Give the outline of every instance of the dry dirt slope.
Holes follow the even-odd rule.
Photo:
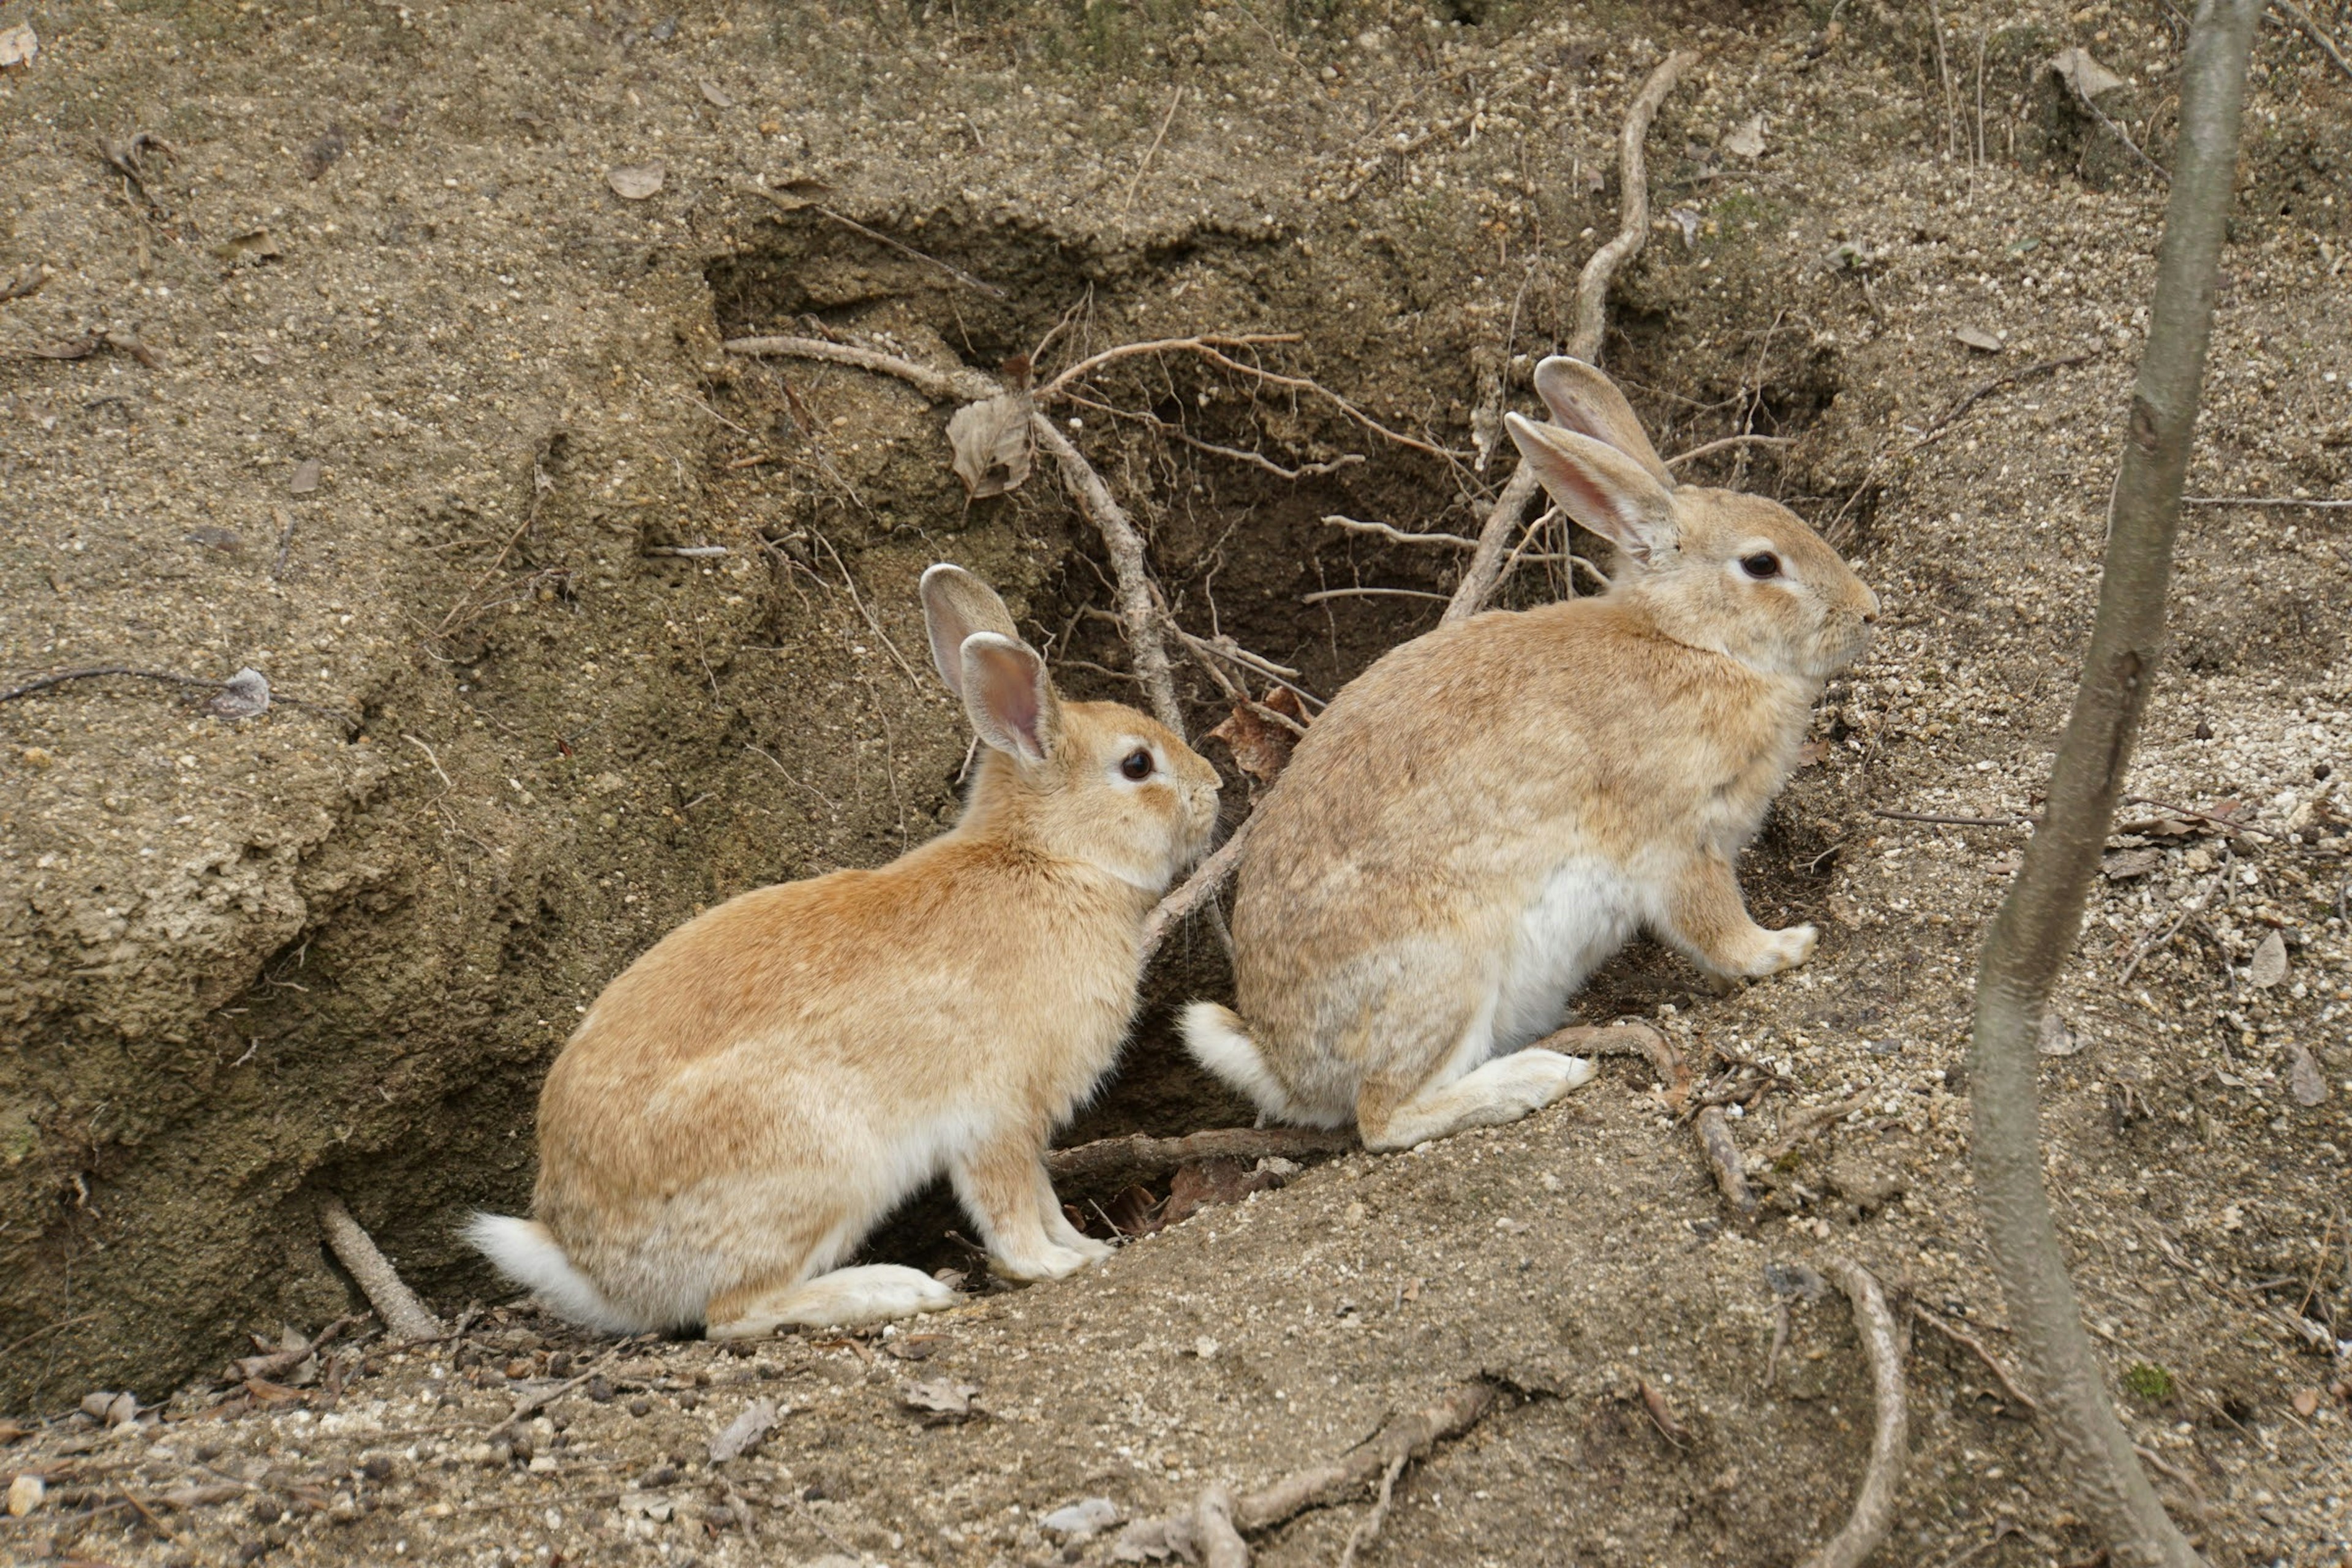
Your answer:
[[[1253,1479],[1429,1382],[1495,1371],[1540,1397],[1483,1440],[1482,1479],[1409,1485],[1399,1559],[1458,1560],[1462,1500],[1515,1500],[1520,1523],[1479,1525],[1496,1560],[1790,1557],[1836,1513],[1860,1439],[1754,1394],[1764,1259],[1835,1243],[1892,1279],[1997,1323],[1954,1177],[1964,1119],[1952,1083],[1976,927],[2019,836],[1865,815],[1868,806],[1997,817],[2027,807],[2087,624],[2099,510],[2158,212],[2130,154],[2069,108],[2037,63],[2075,43],[2131,79],[2110,108],[2158,158],[2176,40],[2159,10],[1952,7],[1943,89],[1924,19],[1850,7],[1487,15],[1087,12],[920,22],[845,7],[809,28],[768,12],[106,8],[33,15],[46,43],[3,80],[9,202],[0,261],[58,269],[41,294],[0,307],[10,349],[137,337],[154,366],[120,349],[0,365],[1,656],[20,675],[100,660],[224,675],[242,664],[356,716],[283,710],[235,726],[142,683],[83,684],[0,709],[8,1070],[0,1084],[0,1404],[68,1408],[93,1384],[160,1394],[253,1329],[341,1310],[347,1289],[320,1258],[309,1201],[341,1189],[429,1292],[451,1305],[488,1288],[452,1249],[464,1204],[515,1202],[527,1177],[529,1098],[572,1007],[693,906],[772,877],[869,862],[949,809],[961,744],[945,708],[891,657],[910,649],[911,577],[926,560],[967,559],[1023,595],[1038,635],[1116,666],[1117,649],[1079,612],[1106,601],[1073,521],[1043,486],[965,512],[940,460],[944,409],[858,376],[730,366],[718,339],[814,314],[984,367],[1091,296],[1086,347],[1173,331],[1301,328],[1293,361],[1396,426],[1462,446],[1487,381],[1556,339],[1573,268],[1615,209],[1608,144],[1630,87],[1671,43],[1710,51],[1657,130],[1657,204],[1675,217],[1622,289],[1611,359],[1672,451],[1752,425],[1804,437],[1747,479],[1852,532],[1891,606],[1885,647],[1824,704],[1826,754],[1793,788],[1748,873],[1768,918],[1826,919],[1808,974],[1727,1000],[1636,953],[1601,985],[1594,1014],[1655,1009],[1740,1052],[1767,1056],[1822,1100],[1864,1095],[1855,1188],[1911,1190],[1868,1216],[1814,1167],[1755,1241],[1671,1226],[1715,1217],[1683,1139],[1596,1093],[1594,1106],[1447,1153],[1492,1209],[1454,1211],[1430,1165],[1381,1161],[1255,1202],[1278,1223],[1195,1222],[1151,1266],[1221,1281],[1206,1316],[1245,1322],[1241,1365],[1275,1368],[1214,1422],[1040,1398],[1029,1442],[878,1425],[888,1400],[779,1442],[778,1463],[867,1434],[877,1448],[836,1479],[885,1532],[857,1543],[954,1561],[950,1522],[985,1560],[1033,1549],[1002,1510],[1048,1508],[1110,1482],[1078,1473],[1093,1445]],[[2203,1490],[2215,1542],[2252,1561],[2342,1551],[2346,952],[2343,526],[2326,513],[2200,511],[2184,534],[2180,653],[2150,729],[2145,795],[2215,809],[2232,800],[2269,838],[2154,814],[2109,884],[2066,1005],[2083,1050],[2053,1062],[2059,1189],[2117,1371],[2155,1367],[2133,1411],[2146,1439]],[[1374,459],[1295,485],[1083,413],[1181,612],[1224,626],[1328,689],[1425,621],[1412,602],[1297,596],[1358,582],[1443,586],[1425,552],[1371,549],[1318,528],[1323,511],[1461,527],[1475,498],[1441,466],[1178,364],[1108,388],[1288,466],[1364,449]],[[2194,486],[2209,493],[2327,493],[2342,480],[2344,83],[2307,45],[2266,33],[2209,424]],[[1947,1402],[1904,1525],[1925,1562],[1978,1543],[2006,1510],[2053,1542],[2077,1540],[2022,1427],[1979,1412],[1967,1361],[1922,1354],[1921,1399]],[[1533,1226],[1524,1282],[1495,1276],[1430,1317],[1435,1348],[1360,1363],[1324,1350],[1355,1273],[1437,1278],[1499,1218]],[[1118,1405],[1126,1363],[1045,1348],[1136,1327],[1122,1289],[990,1304],[982,1385],[1050,1356],[1055,1385]],[[1581,1346],[1635,1373],[1711,1379],[1725,1426],[1695,1454],[1647,1450],[1638,1466],[1608,1445],[1652,1440]],[[1149,1033],[1102,1125],[1223,1120]],[[1374,1180],[1407,1213],[1361,1255],[1294,1265]],[[941,1454],[1015,1465],[944,1523],[916,1517]],[[1930,446],[1918,435],[1969,386],[2024,361],[2098,355],[1990,398]],[[326,1479],[341,1450],[241,1424],[286,1479]],[[797,205],[811,198],[992,282],[1001,299]],[[271,1527],[312,1555],[381,1553],[326,1515]],[[1541,1468],[1630,1480],[1538,1530],[1561,1491]],[[401,1461],[469,1489],[461,1426]],[[216,1507],[195,1537],[205,1552],[262,1537],[254,1516]],[[1853,1377],[1836,1312],[1808,1308],[1824,1376]],[[1653,1172],[1653,1186],[1578,1193],[1579,1161]],[[143,195],[95,151],[149,131]],[[195,1447],[117,1442],[160,1486]],[[608,167],[660,160],[661,194],[616,197]],[[601,1500],[561,1528],[623,1552]],[[655,1544],[735,1553],[698,1516]],[[2261,987],[2250,962],[2275,931],[2288,977]],[[1165,991],[1217,984],[1205,942]],[[781,1363],[849,1367],[853,1352],[786,1347]],[[1985,69],[1983,166],[1973,154],[1976,39]],[[723,542],[717,561],[646,555],[648,546]],[[2005,334],[1990,361],[1950,340],[1957,328]],[[23,1449],[45,1463],[79,1439],[69,1425]],[[1160,1478],[1118,1494],[1146,1507],[1181,1487]]]

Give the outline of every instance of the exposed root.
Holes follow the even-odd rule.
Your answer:
[[[335,1256],[352,1275],[393,1339],[403,1341],[435,1339],[443,1333],[443,1325],[403,1281],[393,1266],[336,1194],[328,1194],[320,1201],[319,1215],[329,1244]]]
[[[1828,1104],[1793,1112],[1783,1119],[1781,1135],[1765,1152],[1764,1159],[1768,1164],[1778,1161],[1801,1143],[1834,1123],[1864,1102],[1865,1096],[1857,1095]]]
[[[1146,918],[1141,937],[1139,963],[1147,965],[1172,925],[1213,899],[1238,865],[1242,850],[1249,837],[1250,820],[1245,818],[1228,837],[1223,845],[1202,862],[1184,881],[1166,895]]]
[[[1056,461],[1067,488],[1102,535],[1113,566],[1123,632],[1155,718],[1181,738],[1185,731],[1167,650],[1159,632],[1160,619],[1148,574],[1141,535],[1095,468],[1051,420],[1039,413],[1031,415],[1034,437]]]
[[[1590,258],[1580,277],[1575,307],[1576,324],[1565,352],[1590,363],[1597,360],[1604,333],[1607,296],[1618,270],[1641,250],[1647,238],[1649,215],[1644,144],[1649,127],[1663,101],[1695,58],[1689,51],[1675,51],[1654,69],[1629,110],[1621,135],[1622,216],[1620,231]],[[1499,580],[1507,546],[1540,485],[1524,462],[1516,468],[1487,515],[1474,554],[1440,620],[1441,626],[1464,620],[1482,610]]]
[[[1490,1384],[1474,1383],[1456,1387],[1434,1404],[1383,1428],[1376,1436],[1338,1458],[1301,1469],[1262,1489],[1236,1497],[1222,1484],[1205,1489],[1192,1508],[1171,1517],[1136,1521],[1120,1535],[1121,1546],[1150,1552],[1169,1552],[1219,1568],[1246,1568],[1250,1559],[1244,1536],[1276,1526],[1309,1509],[1329,1505],[1378,1480],[1381,1498],[1367,1524],[1376,1531],[1398,1474],[1441,1441],[1462,1435],[1496,1406],[1500,1395]],[[1369,1539],[1361,1526],[1357,1535]]]
[[[1695,1122],[1701,1145],[1707,1156],[1714,1179],[1722,1194],[1743,1219],[1753,1220],[1759,1205],[1745,1178],[1742,1155],[1730,1131],[1725,1113],[1719,1106],[1708,1105],[1699,1110]]]
[[[894,375],[936,401],[981,401],[999,395],[1003,389],[983,374],[964,369],[942,370],[860,346],[798,336],[756,336],[726,341],[723,346],[728,353],[749,356],[784,356],[833,363]]]
[[[2039,1414],[2040,1405],[2021,1388],[2009,1372],[1979,1339],[1921,1304],[1914,1302],[1911,1310],[1916,1320],[1925,1323],[1970,1352],[1989,1370],[2002,1388],[2005,1397],[2014,1405],[2026,1412]]]
[[[1204,353],[1225,348],[1244,348],[1267,344],[1295,343],[1302,341],[1302,334],[1297,332],[1204,335],[1129,343],[1106,350],[1074,363],[1038,388],[1037,397],[1041,403],[1053,401],[1064,395],[1071,384],[1100,368],[1128,358],[1170,352],[1190,352]]]
[[[1376,1541],[1391,1505],[1395,1483],[1409,1461],[1407,1457],[1400,1456],[1391,1460],[1388,1468],[1382,1474],[1379,1494],[1372,1509],[1350,1533],[1339,1560],[1339,1568],[1353,1568],[1360,1550]]]
[[[1176,1138],[1156,1138],[1141,1134],[1103,1140],[1047,1152],[1045,1163],[1054,1178],[1131,1180],[1197,1162],[1212,1160],[1254,1161],[1269,1157],[1297,1159],[1351,1152],[1360,1146],[1353,1131],[1283,1128],[1213,1129]]]
[[[1896,1327],[1875,1279],[1853,1259],[1835,1258],[1826,1260],[1822,1271],[1843,1289],[1851,1301],[1856,1328],[1872,1373],[1877,1416],[1870,1460],[1847,1524],[1820,1552],[1806,1559],[1802,1568],[1858,1568],[1884,1541],[1890,1527],[1907,1456],[1907,1411]]]

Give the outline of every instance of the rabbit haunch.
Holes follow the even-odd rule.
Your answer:
[[[1811,925],[1768,931],[1748,917],[1733,865],[1794,764],[1821,683],[1864,648],[1877,600],[1821,537],[1775,502],[1730,491],[1675,487],[1620,392],[1591,365],[1554,357],[1535,376],[1557,424],[1507,421],[1524,458],[1569,515],[1615,545],[1619,569],[1606,595],[1473,617],[1398,647],[1348,686],[1300,741],[1280,782],[1259,808],[1235,889],[1236,1009],[1195,1003],[1183,1018],[1188,1046],[1202,1064],[1278,1120],[1360,1128],[1368,1147],[1394,1148],[1520,1117],[1590,1079],[1588,1061],[1528,1045],[1555,1030],[1574,991],[1639,929],[1650,929],[1718,976],[1759,976],[1804,962],[1816,942]]]
[[[944,1285],[908,1267],[835,1268],[903,1197],[944,1171],[983,1237],[995,1269],[1019,1279],[1057,1279],[1108,1254],[1066,1223],[1042,1162],[1050,1135],[1090,1094],[1113,1060],[1135,1010],[1141,923],[1157,896],[1205,846],[1214,818],[1218,777],[1177,735],[1119,704],[1063,702],[992,590],[944,564],[926,573],[921,589],[934,662],[988,747],[956,828],[878,869],[845,871],[744,893],[672,932],[605,988],[558,1058],[541,1095],[534,1218],[476,1215],[471,1238],[506,1273],[568,1318],[614,1332],[705,1325],[715,1338],[762,1334],[784,1324],[856,1324],[939,1309],[957,1299]]]

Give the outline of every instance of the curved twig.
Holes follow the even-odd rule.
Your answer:
[[[1872,1376],[1877,1415],[1869,1464],[1847,1523],[1821,1551],[1805,1560],[1802,1568],[1857,1568],[1885,1540],[1893,1521],[1895,1505],[1907,1460],[1907,1413],[1897,1329],[1876,1280],[1867,1270],[1850,1259],[1836,1258],[1826,1260],[1822,1270],[1847,1294]]]
[[[1095,468],[1048,417],[1032,413],[1032,429],[1037,442],[1055,458],[1066,486],[1101,533],[1112,563],[1122,625],[1138,674],[1157,720],[1181,738],[1186,733],[1167,651],[1159,631],[1141,535]]]
[[[985,375],[964,369],[941,370],[858,345],[835,343],[814,338],[770,335],[728,340],[723,346],[727,353],[748,356],[783,356],[829,362],[893,375],[908,383],[935,401],[978,401],[999,395],[1002,389]]]
[[[1590,258],[1580,277],[1576,302],[1576,326],[1566,351],[1572,357],[1596,363],[1604,333],[1607,296],[1616,272],[1642,248],[1647,237],[1648,205],[1644,142],[1658,109],[1695,57],[1687,51],[1674,51],[1653,72],[1630,109],[1621,134],[1622,216],[1619,233]],[[1529,465],[1518,464],[1483,524],[1475,552],[1440,620],[1441,626],[1458,623],[1481,610],[1498,582],[1507,544],[1540,486]]]

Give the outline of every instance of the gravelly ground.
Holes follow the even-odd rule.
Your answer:
[[[2011,1360],[1969,1206],[1961,1076],[1971,951],[2025,836],[2095,592],[2103,515],[2161,196],[2105,140],[2068,121],[2032,65],[2064,42],[2132,78],[2124,124],[2162,156],[2165,63],[2178,53],[2158,13],[1948,8],[1948,101],[1926,33],[1866,5],[1832,39],[1801,9],[1643,37],[1581,12],[1483,29],[1351,10],[1321,29],[1239,7],[1027,58],[988,24],[929,32],[835,17],[836,34],[782,37],[770,14],[715,10],[660,20],[462,9],[299,14],[79,8],[39,18],[48,53],[0,83],[13,198],[0,264],[49,258],[41,294],[0,307],[7,343],[134,325],[163,369],[110,352],[0,364],[0,650],[9,669],[121,658],[225,672],[362,712],[362,736],[289,711],[237,728],[91,689],[1,710],[12,1078],[0,1090],[11,1345],[29,1432],[0,1448],[0,1469],[47,1478],[0,1554],[120,1562],[1101,1561],[1110,1539],[1048,1538],[1042,1514],[1090,1495],[1129,1516],[1174,1506],[1206,1480],[1250,1484],[1360,1438],[1461,1378],[1488,1376],[1506,1405],[1402,1481],[1370,1561],[1792,1562],[1843,1516],[1868,1438],[1857,1348],[1836,1297],[1792,1303],[1788,1349],[1762,1387],[1779,1298],[1765,1266],[1858,1257]],[[1478,378],[1545,335],[1571,267],[1515,296],[1530,225],[1579,260],[1614,193],[1590,190],[1630,85],[1675,42],[1713,51],[1660,123],[1656,243],[1622,289],[1612,345],[1664,447],[1681,449],[1744,421],[1804,435],[1783,459],[1706,469],[1779,489],[1849,546],[1888,605],[1885,637],[1823,701],[1818,758],[1799,774],[1746,869],[1759,917],[1826,928],[1807,970],[1725,997],[1647,947],[1596,985],[1586,1011],[1651,1018],[1695,1059],[1708,1044],[1793,1080],[1734,1124],[1761,1165],[1791,1110],[1854,1100],[1828,1137],[1758,1171],[1774,1194],[1753,1231],[1734,1224],[1643,1074],[1617,1068],[1570,1104],[1391,1160],[1353,1156],[1134,1247],[1097,1277],[992,1296],[886,1341],[630,1347],[501,1452],[483,1440],[519,1390],[605,1350],[523,1313],[492,1315],[457,1348],[329,1352],[331,1394],[223,1408],[213,1386],[112,1431],[60,1413],[99,1383],[155,1397],[233,1333],[343,1310],[343,1286],[315,1257],[306,1194],[324,1178],[353,1203],[446,1308],[480,1284],[452,1260],[455,1204],[512,1197],[519,1117],[574,1000],[697,903],[758,880],[887,854],[945,803],[962,746],[867,637],[867,606],[903,647],[912,572],[939,552],[966,553],[1034,592],[1054,633],[1076,608],[1057,563],[1076,535],[1040,501],[1009,519],[956,511],[933,446],[943,410],[829,373],[805,384],[822,430],[782,471],[727,465],[776,445],[766,393],[719,364],[742,302],[791,297],[729,279],[729,256],[806,253],[753,215],[813,174],[838,209],[982,268],[1032,259],[1049,322],[1093,270],[1116,338],[1262,323],[1313,327],[1312,366],[1393,423],[1466,443]],[[2218,1562],[2336,1563],[2352,1554],[2352,637],[2344,512],[2195,508],[2184,517],[2176,639],[2045,1072],[2052,1175],[2091,1324],[2165,1487]],[[2265,33],[2196,493],[2344,493],[2346,83],[2307,45]],[[1970,1356],[1922,1328],[1914,1341],[1913,1478],[1887,1561],[2074,1563],[2094,1546],[2050,1477],[2050,1454]],[[1412,472],[1235,514],[1293,552],[1286,574],[1250,565],[1253,645],[1342,679],[1418,611],[1344,601],[1322,622],[1280,601],[1323,580],[1428,586],[1426,561],[1315,536],[1312,510],[1461,527],[1466,500]],[[821,257],[798,310],[961,353],[881,251]],[[824,519],[864,605],[748,570],[751,538]],[[87,151],[134,123],[180,150],[146,215]],[[1268,1561],[1335,1561],[1363,1501],[1307,1516],[1258,1543]],[[1181,609],[1228,518],[1153,515]],[[793,1413],[745,1458],[714,1465],[706,1443],[751,1398]],[[986,1414],[924,1426],[900,1403],[918,1380],[964,1382]],[[1344,432],[1265,410],[1285,460],[1328,459]],[[600,184],[614,163],[668,163],[662,196],[624,205]],[[1945,153],[1975,141],[1973,39],[1988,37],[1988,163]],[[713,567],[643,558],[648,543],[724,540],[745,548]],[[453,605],[511,600],[456,647],[430,637]],[[553,481],[528,559],[483,574]],[[2050,357],[1922,442],[1962,394]],[[1643,1409],[1648,1382],[1689,1430],[1680,1447]],[[885,521],[838,524],[838,481]]]

